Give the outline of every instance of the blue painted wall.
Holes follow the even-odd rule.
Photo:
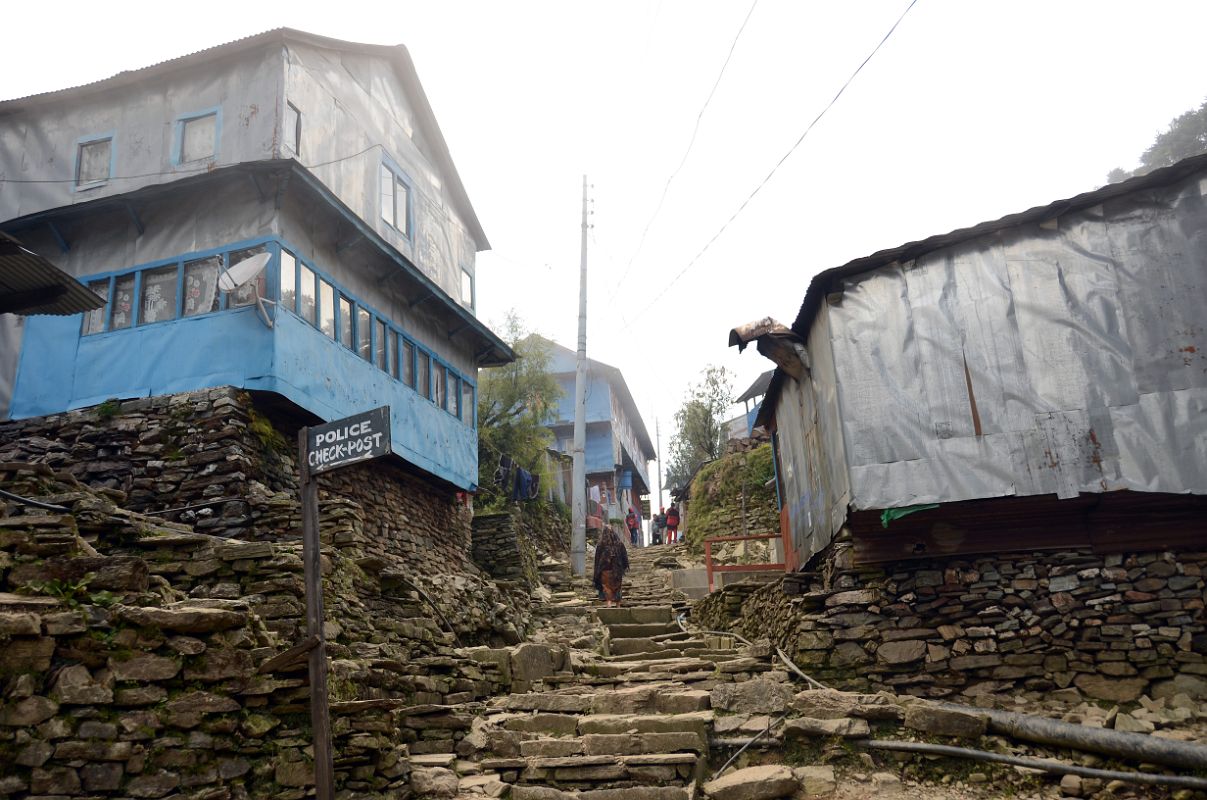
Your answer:
[[[288,312],[278,312],[275,329],[269,330],[250,307],[81,337],[81,317],[28,317],[12,405],[12,418],[26,418],[97,404],[108,398],[159,395],[226,385],[277,392],[327,421],[386,404],[391,405],[393,452],[428,472],[467,490],[477,486],[477,431]]]

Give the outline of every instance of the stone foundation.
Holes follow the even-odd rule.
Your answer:
[[[478,566],[496,579],[522,582],[531,589],[540,583],[539,565],[543,557],[550,555],[564,555],[568,552],[569,522],[553,510],[538,504],[526,504],[504,512],[475,515],[472,522],[472,557]]]
[[[695,604],[692,619],[704,628],[732,630],[752,638],[769,638],[787,651],[802,669],[826,683],[855,690],[878,689],[923,696],[1010,697],[1017,692],[1045,693],[1070,687],[1091,698],[1118,702],[1136,700],[1142,693],[1158,697],[1182,691],[1207,697],[1207,625],[1203,616],[1207,552],[1144,552],[1102,555],[1088,549],[912,561],[860,568],[850,564],[847,543],[838,543],[814,559],[814,572],[797,574],[767,586],[730,586]]]

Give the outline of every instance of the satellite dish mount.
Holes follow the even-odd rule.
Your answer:
[[[229,294],[250,285],[260,317],[269,329],[274,328],[274,323],[266,308],[266,304],[276,305],[275,301],[260,296],[257,280],[258,276],[262,273],[271,259],[271,253],[263,252],[251,256],[230,266],[218,276],[218,285],[221,291]]]

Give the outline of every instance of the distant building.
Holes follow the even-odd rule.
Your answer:
[[[590,498],[597,498],[606,518],[624,518],[631,506],[640,517],[642,513],[641,498],[651,493],[647,463],[656,457],[655,449],[622,374],[618,368],[588,358],[586,404],[586,471]],[[556,448],[563,453],[572,453],[573,438],[576,367],[576,352],[551,341],[550,372],[554,375],[563,393],[554,419],[549,426],[556,439]]]
[[[2,318],[0,333],[0,406],[15,420],[122,399],[225,386],[254,390],[324,421],[387,404],[392,408],[394,453],[445,488],[474,489],[477,478],[476,384],[478,367],[506,363],[515,356],[476,316],[475,253],[489,247],[405,48],[361,45],[281,28],[82,86],[0,103],[0,230],[17,236],[106,301],[104,307],[81,316]],[[236,291],[221,291],[218,278],[227,268],[260,254],[267,263]]]
[[[1201,547],[1207,500],[1207,274],[1207,156],[1198,156],[1152,173],[1052,204],[860,258],[815,276],[790,330],[767,319],[731,332],[731,344],[757,343],[759,351],[777,364],[756,421],[773,433],[783,532],[790,564],[802,566],[846,528],[851,532],[856,563],[1013,551],[1091,548],[1097,553]]]

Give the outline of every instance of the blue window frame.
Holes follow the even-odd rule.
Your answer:
[[[221,137],[221,107],[215,107],[177,116],[175,123],[172,157],[172,164],[181,164],[217,158]]]
[[[74,174],[76,190],[87,190],[105,185],[114,174],[116,153],[113,131],[84,137],[77,140]]]
[[[379,180],[380,216],[387,225],[409,239],[413,229],[413,186],[411,181],[396,163],[387,157],[381,163]]]

